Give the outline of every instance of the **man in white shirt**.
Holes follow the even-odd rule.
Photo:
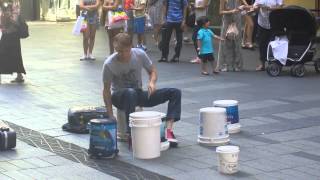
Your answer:
[[[260,59],[261,63],[256,69],[257,71],[261,71],[265,69],[265,63],[267,56],[267,47],[271,39],[271,35],[269,17],[271,11],[277,9],[282,8],[283,6],[283,0],[256,0],[254,4],[254,8],[259,10],[258,15],[258,27],[259,41],[259,45]]]

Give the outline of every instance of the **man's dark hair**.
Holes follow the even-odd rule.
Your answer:
[[[113,44],[115,48],[126,47],[131,47],[132,45],[132,40],[129,34],[125,33],[120,33],[116,35],[113,39]]]
[[[203,27],[206,23],[210,21],[208,17],[204,16],[202,16],[197,19],[197,24],[199,27]]]

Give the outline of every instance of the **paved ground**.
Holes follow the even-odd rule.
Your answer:
[[[94,53],[97,58],[94,62],[80,62],[79,58],[82,51],[81,38],[71,35],[72,23],[52,23],[34,22],[30,24],[31,36],[22,42],[24,61],[27,72],[26,83],[22,85],[8,83],[14,76],[3,75],[0,87],[0,119],[8,121],[19,133],[18,147],[14,151],[0,152],[0,179],[111,179],[111,177],[122,179],[230,179],[320,179],[320,154],[318,150],[320,146],[320,114],[319,75],[315,73],[312,67],[308,68],[308,74],[303,78],[294,78],[290,76],[289,69],[285,69],[281,76],[276,78],[271,78],[264,72],[255,72],[254,68],[256,64],[257,52],[244,51],[245,71],[222,73],[216,76],[200,76],[198,65],[193,65],[187,62],[195,55],[191,45],[185,45],[182,52],[182,62],[178,64],[160,64],[155,61],[159,58],[159,53],[154,46],[150,45],[151,49],[149,53],[157,66],[159,74],[158,87],[176,87],[181,89],[183,94],[182,120],[176,124],[175,131],[181,143],[178,148],[169,150],[162,153],[160,158],[149,160],[142,160],[134,159],[124,144],[120,144],[120,153],[116,160],[93,161],[85,162],[77,157],[79,153],[85,154],[84,149],[88,148],[88,135],[77,135],[68,133],[61,130],[61,125],[67,122],[67,112],[69,107],[80,105],[102,105],[101,90],[102,90],[101,75],[102,64],[107,53],[106,36],[101,28],[97,35],[96,46]],[[218,99],[234,99],[239,100],[241,130],[239,134],[231,135],[231,144],[240,145],[240,170],[237,174],[230,176],[220,174],[217,170],[217,156],[215,152],[215,148],[200,146],[196,143],[198,131],[198,116],[200,108],[211,106],[212,102]],[[163,105],[152,109],[164,112],[167,106]],[[129,175],[123,173],[129,171]]]

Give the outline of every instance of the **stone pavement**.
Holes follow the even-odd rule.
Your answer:
[[[77,135],[62,131],[60,126],[67,122],[67,112],[69,107],[80,105],[103,105],[102,96],[101,68],[107,52],[107,38],[102,28],[98,31],[94,53],[97,61],[78,61],[82,53],[81,37],[71,36],[72,23],[30,22],[31,37],[22,41],[24,61],[27,72],[26,81],[23,85],[12,84],[8,82],[14,77],[9,75],[2,75],[2,83],[0,87],[0,119],[7,121],[18,131],[19,139],[17,148],[12,151],[0,152],[0,179],[109,179],[113,177],[121,179],[264,179],[320,179],[320,154],[318,150],[320,146],[320,114],[319,75],[315,73],[313,67],[308,67],[308,72],[304,78],[294,78],[290,76],[290,70],[285,68],[281,76],[276,78],[271,78],[264,72],[254,72],[257,59],[257,51],[244,51],[245,72],[228,72],[213,76],[200,76],[199,65],[194,65],[187,62],[194,56],[194,51],[191,45],[184,45],[181,58],[182,62],[177,64],[165,63],[157,63],[160,54],[149,37],[149,53],[158,69],[158,87],[174,87],[182,89],[182,120],[175,125],[175,132],[180,142],[179,147],[161,153],[161,157],[153,160],[142,160],[134,159],[125,144],[120,143],[120,152],[118,157],[114,160],[95,161],[86,159],[85,151],[88,147],[88,135]],[[213,101],[219,99],[232,99],[239,100],[240,122],[242,126],[240,133],[231,135],[231,144],[240,146],[240,172],[234,175],[222,175],[217,170],[217,156],[214,148],[197,145],[198,124],[199,108],[211,106]],[[149,109],[165,112],[166,106],[162,105]]]

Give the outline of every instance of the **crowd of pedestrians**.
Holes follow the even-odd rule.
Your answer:
[[[187,25],[193,30],[192,39],[195,49],[195,58],[190,62],[202,64],[201,69],[201,74],[206,75],[207,71],[204,65],[206,61],[199,50],[199,41],[202,38],[203,26],[198,24],[198,20],[208,17],[208,8],[212,0],[121,0],[80,0],[79,6],[88,23],[88,28],[83,34],[83,44],[84,54],[80,60],[88,59],[93,60],[92,50],[94,45],[95,25],[98,18],[97,14],[100,4],[104,13],[99,21],[104,20],[105,28],[109,38],[110,55],[114,52],[113,41],[113,37],[121,32],[125,32],[129,34],[131,38],[137,37],[137,44],[132,46],[147,51],[147,47],[145,39],[146,24],[151,22],[153,31],[152,35],[154,42],[159,48],[161,56],[157,62],[179,62],[180,55],[184,38],[183,34],[186,30]],[[243,70],[243,59],[241,53],[241,48],[250,50],[254,50],[256,46],[259,46],[260,58],[261,63],[259,62],[256,69],[257,71],[264,70],[264,65],[266,58],[266,53],[267,45],[270,40],[270,26],[268,20],[270,11],[283,6],[283,0],[220,0],[219,13],[222,21],[220,34],[222,41],[217,41],[219,47],[215,54],[217,60],[212,71],[214,73]],[[118,12],[120,11],[125,12],[127,18],[123,24],[116,27],[111,26],[110,12]],[[172,38],[175,42],[174,55],[169,60],[169,48]],[[214,32],[209,26],[207,32]],[[148,17],[148,23],[145,18]],[[259,41],[254,43],[255,39]]]

